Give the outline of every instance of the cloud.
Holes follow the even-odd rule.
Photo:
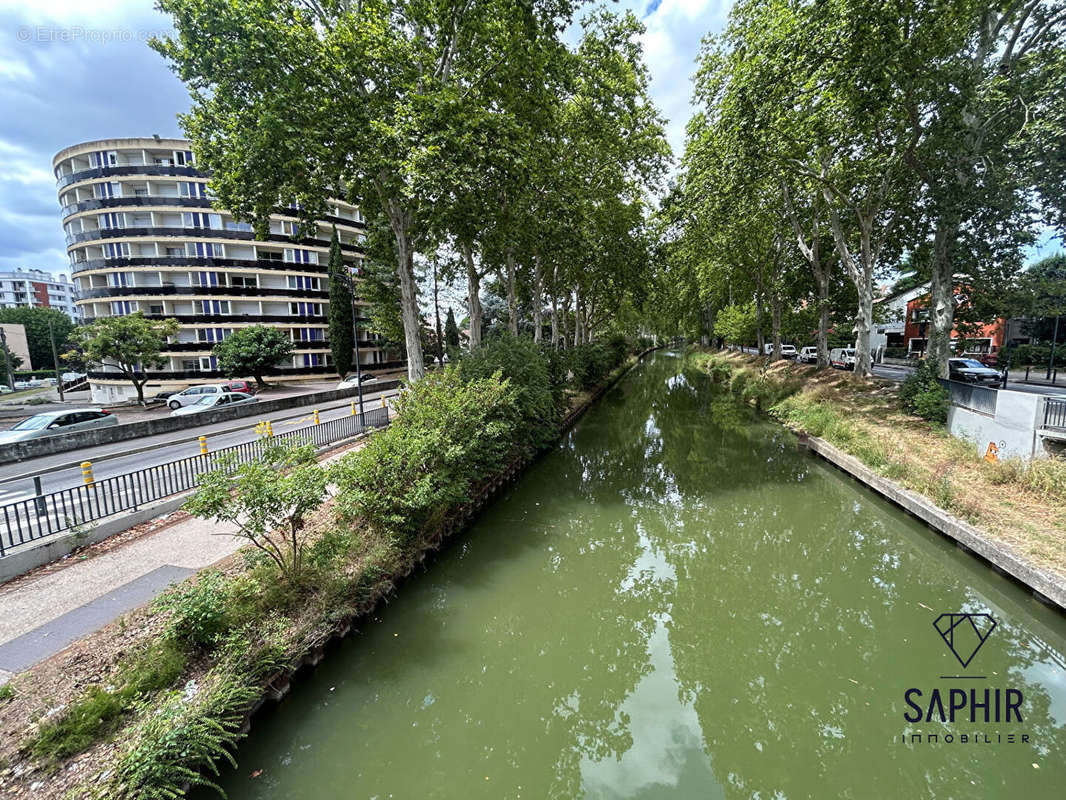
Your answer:
[[[28,267],[69,274],[51,161],[54,154],[65,147],[90,139],[148,135],[180,136],[176,114],[188,109],[188,94],[160,56],[148,48],[148,37],[169,31],[168,19],[143,3],[130,0],[99,0],[90,4],[68,0],[54,0],[45,7],[7,3],[0,5],[0,157],[5,165],[0,175],[0,234],[6,246],[0,252],[0,270]]]

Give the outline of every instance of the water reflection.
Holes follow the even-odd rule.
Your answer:
[[[658,356],[624,381],[418,581],[409,582],[375,622],[332,657],[268,720],[260,721],[225,786],[231,797],[603,798],[1000,797],[1058,797],[1066,783],[1066,695],[1062,620],[889,506],[795,448],[794,439],[721,396],[701,375],[682,373],[680,359]],[[1001,623],[977,657],[989,684],[1023,688],[1029,745],[902,745],[903,731],[945,732],[948,726],[904,723],[904,689],[947,685],[938,676],[960,672],[931,623],[941,611],[986,610]]]

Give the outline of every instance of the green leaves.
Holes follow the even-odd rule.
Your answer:
[[[75,329],[69,338],[73,349],[63,357],[70,360],[83,360],[91,365],[115,369],[134,384],[138,394],[138,400],[143,402],[143,384],[148,380],[144,369],[158,369],[166,365],[167,359],[160,354],[169,336],[176,335],[180,326],[176,319],[168,319],[160,321],[146,319],[142,312],[127,315],[96,318],[92,323]]]
[[[274,366],[291,359],[294,350],[292,341],[283,330],[262,325],[254,325],[238,329],[225,340],[215,345],[212,352],[218,358],[218,368],[232,378],[253,375],[260,386],[265,386],[263,376]]]

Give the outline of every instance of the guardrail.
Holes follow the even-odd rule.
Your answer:
[[[998,391],[991,388],[962,382],[943,379],[937,379],[950,392],[951,404],[977,412],[994,416],[996,411]]]
[[[1043,427],[1051,429],[1066,430],[1066,400],[1047,398],[1045,401]]]
[[[257,440],[99,480],[93,480],[91,468],[83,469],[86,484],[14,502],[0,507],[0,559],[17,546],[66,532],[115,514],[136,510],[142,505],[191,490],[196,486],[198,476],[217,468],[222,459],[235,456],[237,463],[246,463],[260,457],[266,438]],[[389,410],[385,406],[364,411],[362,422],[356,414],[270,436],[269,442],[311,442],[318,448],[353,437],[368,429],[386,427],[389,423]]]

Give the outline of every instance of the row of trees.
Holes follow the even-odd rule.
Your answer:
[[[735,5],[724,35],[705,41],[695,81],[698,112],[689,124],[683,175],[662,208],[658,224],[662,239],[655,293],[669,323],[692,332],[712,333],[720,312],[753,303],[760,345],[767,327],[779,343],[781,318],[790,308],[814,311],[820,362],[826,364],[829,332],[844,326],[857,344],[857,374],[868,374],[871,362],[869,343],[877,282],[898,267],[930,281],[930,352],[944,375],[958,308],[981,312],[980,299],[1003,296],[1024,266],[1021,252],[1040,221],[1063,228],[1066,163],[1058,156],[1066,139],[1066,107],[1060,92],[1066,72],[1066,4],[1053,0],[861,2],[857,0],[827,0],[815,4],[772,0],[743,0]],[[961,288],[971,301],[960,306],[956,296]]]
[[[581,42],[572,49],[562,39],[577,5],[569,0],[489,0],[480,3],[407,0],[325,3],[284,0],[266,5],[250,0],[161,0],[160,7],[173,17],[176,35],[153,43],[191,90],[193,110],[182,120],[221,203],[265,235],[270,214],[279,205],[297,205],[307,223],[325,214],[327,197],[339,195],[362,206],[368,221],[366,273],[372,290],[397,304],[411,380],[424,376],[424,356],[415,267],[416,252],[432,260],[441,280],[466,281],[471,347],[480,344],[482,281],[499,281],[507,301],[509,330],[516,333],[524,316],[538,342],[549,318],[552,342],[560,346],[568,319],[574,343],[584,343],[632,309],[642,292],[649,251],[645,214],[647,190],[661,179],[670,156],[660,120],[648,96],[648,79],[637,38],[643,29],[634,16],[595,11],[581,21]],[[386,263],[393,279],[379,273]],[[379,331],[388,320],[373,321]]]

